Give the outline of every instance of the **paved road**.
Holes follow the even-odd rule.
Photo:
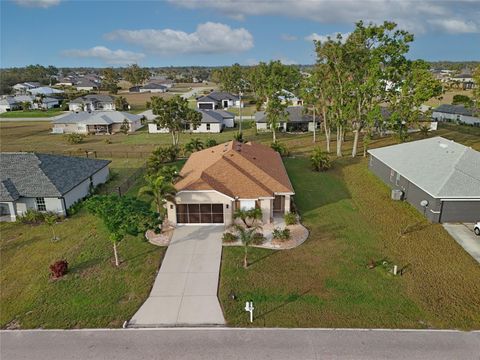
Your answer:
[[[463,247],[465,251],[469,253],[476,261],[480,263],[480,236],[476,236],[473,231],[473,223],[464,224],[444,223],[443,226],[447,231],[455,240],[459,245]]]
[[[70,360],[113,359],[117,360],[160,359],[164,360],[175,359],[193,360],[198,359],[212,360],[249,359],[301,360],[306,359],[393,359],[480,360],[480,332],[432,331],[347,330],[319,329],[187,329],[175,329],[149,329],[57,331],[3,331],[0,335],[0,357],[4,360],[31,359],[40,360]]]
[[[217,295],[222,248],[222,238],[223,226],[179,226],[175,230],[149,297],[129,322],[129,326],[138,327],[201,325],[224,325],[225,322]]]

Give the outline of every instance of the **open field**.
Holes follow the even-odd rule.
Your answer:
[[[64,112],[57,109],[50,109],[48,110],[38,110],[24,111],[20,110],[16,111],[12,111],[0,113],[0,118],[33,118],[52,117],[63,114]]]
[[[118,327],[132,316],[148,295],[161,259],[164,253],[164,249],[149,244],[142,236],[128,237],[119,244],[119,252],[122,262],[120,268],[114,267],[112,247],[102,223],[84,210],[54,226],[60,241],[51,242],[51,230],[45,225],[34,226],[12,223],[1,223],[0,300],[0,327],[41,328]],[[117,174],[107,186],[114,187],[142,164],[138,159],[115,159],[111,165],[112,173]],[[59,259],[66,259],[69,264],[69,272],[62,280],[54,281],[49,280],[49,265]]]
[[[438,99],[433,98],[426,102],[426,106],[427,105],[435,107],[441,104],[451,104],[453,100],[453,96],[458,94],[461,95],[465,95],[471,97],[472,97],[473,92],[474,91],[470,90],[453,89],[445,92],[440,100]]]
[[[171,138],[170,134],[149,134],[145,127],[133,134],[126,135],[122,134],[96,136],[92,135],[85,138],[84,143],[72,145],[67,143],[62,135],[50,133],[51,125],[47,122],[0,122],[0,145],[1,151],[28,151],[49,152],[84,155],[86,150],[91,151],[97,151],[99,157],[141,157],[146,158],[157,145],[171,145]],[[438,130],[429,136],[443,136],[449,139],[457,141],[480,151],[480,128],[442,124]],[[307,134],[278,134],[278,140],[283,143],[293,152],[300,155],[310,153],[314,145],[312,141],[312,133]],[[232,139],[237,129],[229,129],[219,134],[197,134],[183,133],[180,137],[180,143],[183,144],[193,138],[199,138],[203,141],[210,138],[214,139],[219,143]],[[270,144],[272,137],[271,133],[261,133],[255,134],[255,130],[249,127],[250,122],[244,122],[244,139]],[[371,147],[380,147],[395,143],[395,139],[388,137],[372,139]],[[352,135],[347,133],[346,142],[344,146],[344,155],[348,155],[351,151],[352,141]],[[315,145],[325,148],[324,135],[317,134],[319,139]],[[420,134],[416,133],[411,135],[412,140],[421,138]],[[332,141],[331,148],[335,149],[335,141]],[[110,140],[110,144],[106,144],[106,139]],[[360,143],[359,149],[361,153],[362,144]]]
[[[313,173],[307,158],[298,157],[286,159],[285,163],[296,192],[295,201],[304,223],[310,230],[310,238],[298,248],[285,251],[250,249],[250,267],[245,271],[242,266],[242,248],[227,247],[223,250],[220,297],[227,321],[231,326],[249,326],[243,306],[246,300],[254,300],[256,319],[254,326],[281,327],[453,328],[480,329],[480,267],[444,230],[440,224],[430,224],[414,209],[404,202],[391,202],[388,187],[368,171],[366,159],[344,159],[336,161],[333,169],[325,173]],[[394,277],[381,265],[369,270],[367,265],[372,259],[380,263],[385,260],[406,269],[404,275]],[[236,293],[237,300],[231,300],[230,292]]]

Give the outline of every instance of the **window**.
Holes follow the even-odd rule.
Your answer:
[[[400,180],[400,175],[398,172],[396,175],[395,183],[398,187]]]
[[[46,211],[46,208],[45,199],[41,197],[38,197],[34,200],[36,200],[36,206],[38,211]]]
[[[206,130],[209,131],[210,131],[210,123],[207,123],[206,126]]]
[[[390,175],[390,182],[394,183],[393,182],[393,180],[395,175],[395,171],[392,169],[391,168]]]
[[[241,200],[240,202],[240,206],[241,210],[248,210],[255,209],[255,200]]]

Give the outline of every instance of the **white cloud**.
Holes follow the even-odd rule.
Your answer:
[[[230,26],[219,23],[207,22],[197,26],[196,31],[189,33],[180,30],[164,29],[118,30],[112,32],[105,35],[105,38],[109,40],[120,40],[129,43],[141,46],[148,52],[153,52],[167,55],[186,54],[216,54],[242,52],[251,49],[254,45],[253,37],[249,31],[243,28],[232,29]]]
[[[281,40],[286,41],[294,41],[298,39],[297,36],[292,35],[288,34],[283,34],[280,36]]]
[[[58,5],[60,2],[60,0],[14,0],[15,3],[20,6],[27,7],[32,7],[47,8],[49,7]]]
[[[418,33],[428,31],[463,32],[474,30],[480,33],[480,6],[478,0],[422,0],[361,0],[283,0],[279,1],[267,0],[258,0],[253,5],[252,0],[168,0],[169,2],[188,9],[213,9],[227,16],[234,11],[237,16],[276,15],[308,19],[327,24],[346,24],[351,25],[360,19],[369,22],[381,23],[385,20],[391,20],[397,22],[402,28]],[[441,25],[434,23],[439,19],[463,19],[464,24],[451,22]]]
[[[106,47],[102,46],[96,46],[89,49],[76,49],[66,50],[62,52],[63,56],[82,58],[96,58],[101,60],[108,64],[115,65],[123,65],[127,64],[136,63],[146,56],[142,53],[137,53],[120,49],[116,50],[111,50]]]
[[[454,34],[469,33],[475,33],[480,32],[480,25],[475,23],[472,21],[466,21],[458,19],[435,19],[429,21],[429,23],[441,30],[450,33]]]
[[[316,33],[313,33],[305,37],[305,40],[310,41],[317,41],[324,42],[328,41],[329,38],[333,40],[337,40],[337,35],[340,34],[342,38],[342,42],[345,42],[348,37],[351,34],[348,32],[346,33],[334,33],[325,35],[321,35]]]

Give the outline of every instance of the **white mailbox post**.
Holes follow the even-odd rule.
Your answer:
[[[247,301],[245,307],[245,311],[249,312],[250,314],[250,322],[253,323],[253,309],[254,311],[253,301]]]

